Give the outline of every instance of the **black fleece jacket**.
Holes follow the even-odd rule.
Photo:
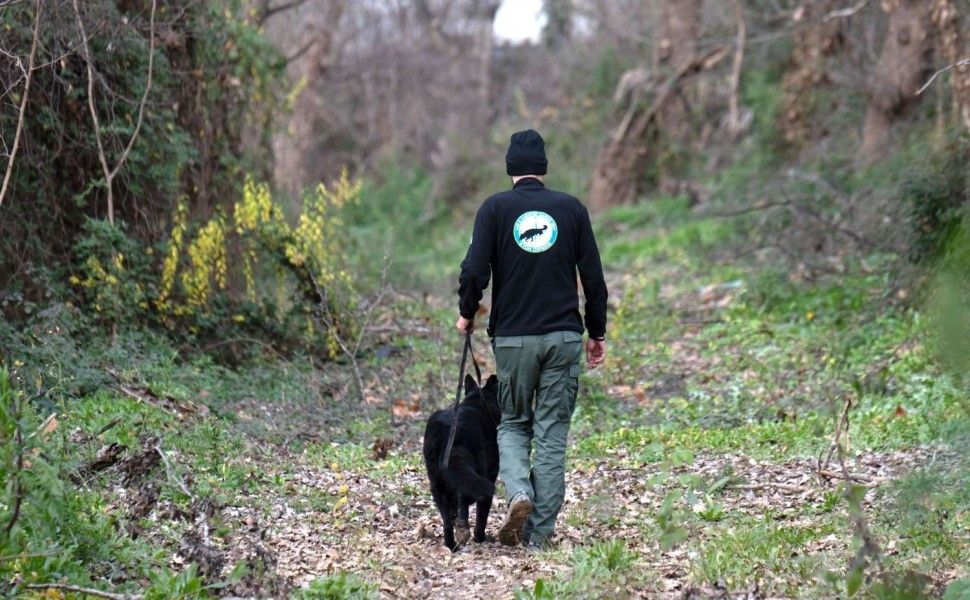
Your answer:
[[[579,313],[576,274],[578,270],[585,297],[585,325],[591,338],[604,337],[606,326],[607,291],[598,250],[587,210],[579,200],[567,194],[547,189],[537,178],[525,178],[516,183],[512,190],[501,192],[486,199],[477,213],[471,243],[461,267],[459,282],[459,307],[461,316],[471,319],[475,316],[491,274],[494,278],[492,297],[493,304],[488,329],[489,336],[538,335],[555,331],[583,332],[583,321]]]

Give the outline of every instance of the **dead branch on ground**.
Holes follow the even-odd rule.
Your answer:
[[[38,584],[26,584],[23,589],[34,590],[55,590],[80,594],[113,600],[141,600],[145,596],[142,594],[121,594],[104,591],[96,589],[61,583],[42,583]]]
[[[109,168],[102,138],[102,132],[94,98],[94,86],[95,76],[92,56],[79,6],[78,0],[72,0],[73,6],[81,40],[80,46],[86,64],[88,81],[87,86],[88,104],[92,119],[99,160],[104,174],[107,197],[107,207],[109,224],[114,224],[114,202],[112,185],[114,180],[124,165],[139,134],[143,121],[145,105],[152,86],[153,76],[155,41],[155,18],[157,6],[157,0],[152,0],[149,35],[149,50],[146,83],[139,105],[135,127],[125,147],[113,168]]]
[[[780,483],[774,482],[763,482],[755,484],[736,484],[732,483],[725,486],[726,489],[735,489],[749,491],[761,491],[767,489],[776,489],[788,493],[803,493],[811,491],[807,487],[793,484]]]
[[[25,73],[25,83],[20,104],[18,118],[12,146],[10,150],[2,185],[0,185],[0,206],[2,206],[12,175],[16,156],[18,151],[20,138],[22,133],[27,103],[28,101],[39,37],[39,32],[41,17],[42,0],[37,0],[35,7],[35,16],[32,37],[31,49]],[[18,64],[23,72],[23,66],[18,57]]]
[[[852,473],[850,476],[852,480],[858,484],[869,486],[874,486],[884,482],[884,479],[871,477],[867,475],[859,473]],[[844,479],[844,473],[840,473],[827,469],[817,470],[817,474],[828,479]]]

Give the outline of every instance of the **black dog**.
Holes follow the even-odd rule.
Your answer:
[[[492,374],[481,389],[481,395],[471,375],[464,379],[465,397],[458,407],[458,427],[447,467],[443,469],[441,463],[454,417],[454,408],[438,410],[430,416],[425,430],[423,452],[433,498],[443,520],[445,545],[454,551],[469,539],[469,504],[476,502],[476,521],[473,540],[480,542],[485,541],[485,528],[492,502],[499,465],[499,456],[497,442],[497,426],[501,416],[497,400],[497,378]]]

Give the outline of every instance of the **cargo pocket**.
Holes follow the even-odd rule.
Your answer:
[[[575,409],[578,391],[578,379],[581,371],[580,364],[572,364],[564,375],[561,382],[563,386],[562,393],[562,399],[559,412],[559,418],[564,421],[569,421]]]
[[[501,411],[503,415],[514,415],[511,384],[511,373],[507,371],[500,371],[497,373],[498,385],[498,400]]]

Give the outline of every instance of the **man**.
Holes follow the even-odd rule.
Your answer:
[[[477,212],[471,244],[461,267],[458,330],[471,332],[484,288],[494,279],[491,314],[488,327],[496,359],[502,417],[498,429],[500,475],[506,486],[509,508],[498,533],[501,544],[543,547],[551,537],[565,494],[565,456],[567,436],[576,400],[584,326],[579,310],[576,277],[577,268],[585,296],[586,356],[588,368],[596,367],[604,361],[607,293],[599,255],[587,209],[573,196],[546,189],[542,178],[548,171],[543,139],[535,130],[513,133],[506,157],[507,173],[512,177],[513,189],[489,197]],[[533,443],[536,454],[530,466]]]

